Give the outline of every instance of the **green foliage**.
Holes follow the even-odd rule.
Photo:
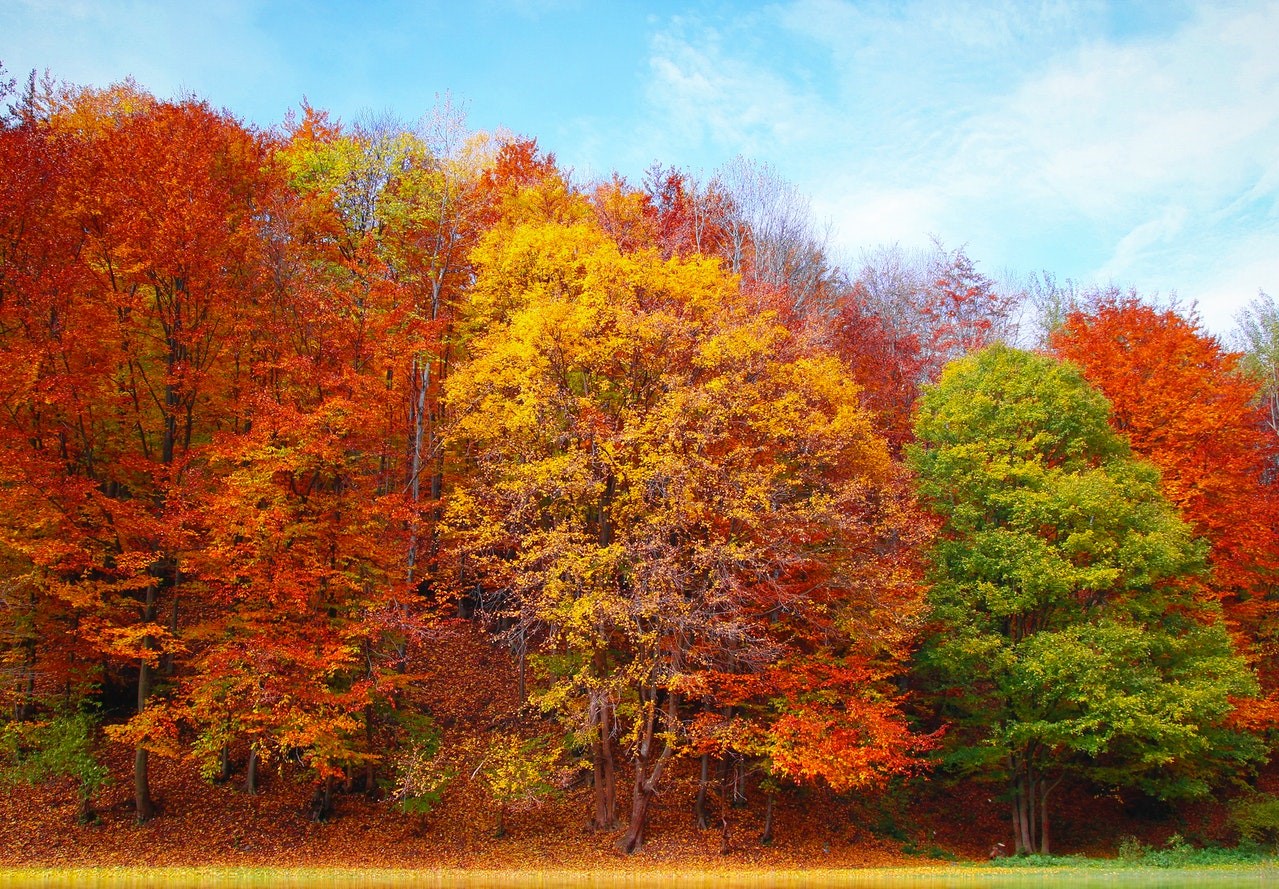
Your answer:
[[[108,769],[98,761],[93,752],[94,737],[98,721],[94,713],[81,709],[58,710],[45,722],[10,722],[0,730],[0,781],[7,784],[37,784],[62,778],[71,778],[75,783],[83,814],[87,814],[90,801],[110,780]]]
[[[456,777],[457,769],[442,752],[442,736],[434,721],[426,714],[400,712],[396,719],[405,730],[406,736],[399,753],[393,761],[395,780],[393,797],[401,810],[407,814],[426,815],[439,803],[452,780]]]
[[[1126,837],[1121,840],[1115,858],[1090,858],[1082,856],[1031,855],[1011,856],[993,859],[988,866],[1003,869],[1100,869],[1131,868],[1189,869],[1251,865],[1273,861],[1274,857],[1254,845],[1244,844],[1237,848],[1226,848],[1213,846],[1195,847],[1178,835],[1174,835],[1160,848],[1150,846],[1133,837]]]
[[[1268,845],[1273,848],[1279,846],[1279,796],[1271,794],[1257,794],[1237,801],[1231,805],[1231,822],[1244,840],[1252,843]]]
[[[1203,795],[1215,775],[1263,757],[1257,739],[1226,729],[1233,699],[1256,694],[1256,680],[1232,649],[1217,609],[1193,596],[1204,569],[1203,548],[1160,494],[1158,472],[1130,456],[1127,445],[1108,425],[1108,405],[1070,365],[998,345],[952,364],[922,399],[916,427],[918,444],[907,451],[926,503],[946,521],[930,559],[932,633],[919,658],[924,674],[934,683],[954,724],[952,761],[971,773],[1035,782],[1071,770],[1113,786],[1136,786],[1161,797]]]

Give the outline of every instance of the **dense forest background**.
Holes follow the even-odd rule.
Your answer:
[[[162,102],[131,82],[102,89],[35,79],[4,85],[0,143],[0,625],[3,643],[1,752],[7,781],[60,782],[91,820],[121,751],[130,751],[133,817],[156,818],[151,779],[156,757],[252,795],[304,784],[311,819],[331,819],[339,796],[360,793],[410,820],[449,811],[461,793],[482,790],[499,834],[511,814],[574,791],[597,841],[636,851],[675,772],[692,777],[691,819],[728,837],[728,808],[751,793],[770,841],[778,799],[895,800],[977,786],[1007,811],[1009,852],[1051,851],[1059,797],[1123,794],[1168,805],[1213,796],[1234,801],[1246,838],[1276,838],[1279,803],[1255,784],[1273,748],[1279,668],[1278,588],[1279,309],[1260,293],[1227,344],[1201,329],[1192,308],[1040,276],[995,282],[959,247],[869,249],[853,264],[835,261],[804,197],[764,166],[741,158],[706,179],[656,163],[642,181],[577,182],[530,138],[472,132],[447,102],[414,127],[382,116],[344,124],[309,106],[270,132],[253,130],[196,98]],[[486,680],[510,707],[456,712]]]

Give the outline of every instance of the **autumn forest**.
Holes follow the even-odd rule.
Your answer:
[[[1119,797],[1175,808],[1208,798],[1250,814],[1237,838],[1279,841],[1279,799],[1260,781],[1279,737],[1279,310],[1261,293],[1224,341],[1202,329],[1192,308],[1113,287],[1090,288],[1044,275],[998,282],[961,248],[872,248],[853,263],[836,261],[803,196],[764,165],[741,159],[708,176],[656,162],[641,180],[579,181],[531,138],[472,132],[447,100],[415,126],[375,115],[344,123],[310,106],[263,132],[196,98],[160,101],[132,82],[93,89],[33,77],[0,92],[0,448],[0,771],[5,785],[53,787],[86,823],[118,796],[136,823],[185,817],[152,788],[160,763],[249,798],[303,787],[306,819],[341,819],[343,799],[358,795],[406,820],[447,817],[466,787],[483,796],[493,831],[546,800],[572,798],[584,826],[576,842],[631,854],[645,846],[676,775],[689,786],[687,819],[728,839],[727,805],[746,792],[771,842],[775,811],[799,800],[911,799],[973,788],[999,808],[1007,854],[1053,852],[1071,811],[1057,800]],[[441,708],[480,667],[432,655],[461,634],[485,655],[487,695],[515,702],[499,714],[465,720]]]

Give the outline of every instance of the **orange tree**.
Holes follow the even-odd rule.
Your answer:
[[[595,765],[595,825],[610,827],[615,816],[614,750],[624,751],[633,772],[628,828],[619,845],[631,852],[643,842],[647,814],[666,767],[687,741],[685,720],[696,713],[711,674],[741,673],[753,683],[785,657],[828,651],[850,663],[881,663],[899,652],[916,586],[897,549],[914,534],[898,473],[858,402],[858,391],[837,359],[805,355],[772,314],[755,312],[714,260],[661,260],[655,251],[622,251],[566,199],[555,221],[527,221],[484,239],[474,257],[479,271],[468,309],[475,336],[447,388],[454,444],[474,462],[474,477],[448,499],[446,518],[462,585],[513,632],[540,643],[549,680],[537,697],[544,707],[575,717]],[[779,768],[804,778],[823,774],[845,787],[861,785],[859,750],[902,735],[873,727],[901,721],[891,695],[883,694],[883,670],[867,669],[829,695],[824,716],[786,711],[765,724]],[[816,744],[817,718],[849,728]],[[823,744],[843,744],[842,755],[823,758]]]
[[[11,194],[23,207],[24,219],[13,267],[5,271],[4,364],[11,369],[4,382],[4,463],[16,472],[3,489],[13,513],[32,518],[10,538],[33,568],[31,576],[61,611],[74,636],[116,675],[136,672],[137,713],[114,734],[135,747],[135,801],[139,820],[151,817],[148,753],[173,747],[173,725],[149,702],[154,671],[181,651],[177,641],[183,553],[191,544],[182,513],[189,474],[215,431],[231,421],[235,400],[229,377],[220,370],[238,302],[257,287],[258,215],[264,145],[238,123],[198,102],[161,103],[127,85],[106,90],[54,89],[22,117],[13,143],[56,164],[32,186]],[[5,176],[22,172],[6,162]],[[53,274],[32,277],[41,266]]]

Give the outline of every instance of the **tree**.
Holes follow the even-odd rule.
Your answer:
[[[935,242],[931,250],[910,252],[893,245],[863,254],[861,269],[837,292],[830,311],[809,324],[816,339],[850,365],[855,379],[862,388],[864,402],[876,415],[880,430],[897,450],[912,436],[911,415],[922,385],[935,381],[948,361],[995,342],[1008,340],[1012,334],[1014,299],[1001,291],[993,281],[981,274],[962,248],[950,252]]]
[[[1209,546],[1208,557],[1214,573],[1204,592],[1222,600],[1229,623],[1268,663],[1267,675],[1273,673],[1278,629],[1272,596],[1279,573],[1279,510],[1266,479],[1277,442],[1266,433],[1259,380],[1241,370],[1239,354],[1229,352],[1191,320],[1170,309],[1156,309],[1128,296],[1103,299],[1087,311],[1074,311],[1050,341],[1056,353],[1080,366],[1085,378],[1112,402],[1111,425],[1129,440],[1135,452],[1159,467],[1164,494]]]
[[[1237,317],[1236,347],[1242,354],[1242,369],[1259,383],[1263,422],[1274,442],[1279,442],[1279,308],[1273,296],[1262,291]],[[1279,461],[1279,453],[1273,457],[1267,480],[1272,483],[1278,474],[1275,464]]]
[[[136,670],[137,712],[127,727],[111,726],[108,733],[135,746],[135,802],[139,821],[154,813],[148,783],[148,755],[171,746],[173,727],[162,709],[149,706],[154,672],[176,655],[183,554],[191,542],[181,516],[188,470],[215,430],[233,421],[235,389],[218,364],[233,330],[237,302],[255,291],[264,142],[200,102],[161,103],[126,84],[103,91],[66,89],[52,93],[13,131],[11,145],[58,164],[30,186],[4,186],[21,211],[6,269],[3,333],[4,360],[20,362],[1,384],[6,407],[0,441],[9,475],[3,493],[13,514],[29,518],[10,543],[30,563],[42,597],[59,600],[76,637],[115,673]],[[6,177],[23,171],[5,164]]]
[[[1256,680],[1231,647],[1216,604],[1194,595],[1203,578],[1203,549],[1159,492],[1157,471],[1131,456],[1126,442],[1109,427],[1109,404],[1069,365],[998,345],[953,363],[921,400],[916,426],[917,444],[907,448],[924,500],[945,522],[930,556],[931,633],[920,656],[921,670],[934,681],[942,714],[955,723],[949,762],[956,767],[1008,783],[1017,852],[1049,851],[1050,792],[1073,772],[1116,787],[1137,786],[1162,796],[1203,794],[1214,775],[1261,757],[1258,742],[1229,728],[1236,698],[1256,694]]]
[[[633,771],[630,819],[621,847],[631,852],[643,842],[648,812],[667,766],[683,745],[685,712],[702,671],[759,672],[791,650],[816,650],[839,639],[848,658],[873,660],[910,627],[897,619],[918,588],[899,558],[901,542],[914,539],[903,483],[839,361],[805,354],[772,313],[758,313],[716,262],[700,259],[663,261],[650,252],[624,253],[594,225],[552,222],[519,226],[486,237],[474,256],[479,272],[467,314],[480,333],[448,386],[453,442],[475,462],[473,481],[449,499],[446,517],[466,588],[493,617],[560,658],[558,678],[537,696],[546,708],[575,716],[596,762],[596,826],[611,826],[613,749],[621,744]],[[851,697],[877,694],[868,687],[846,689]]]

